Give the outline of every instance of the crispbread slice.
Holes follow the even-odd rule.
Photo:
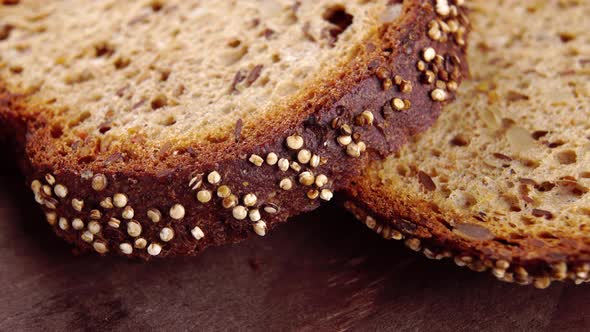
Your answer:
[[[57,234],[83,250],[143,257],[195,254],[210,245],[235,242],[254,232],[261,235],[288,216],[310,210],[332,198],[332,192],[346,183],[370,158],[396,150],[408,137],[428,127],[438,115],[441,105],[451,99],[466,69],[463,56],[468,24],[459,1],[332,1],[251,0],[239,1],[24,1],[1,5],[0,80],[4,88],[0,102],[0,128],[16,139],[16,148],[26,147],[26,170],[31,187]],[[420,57],[427,57],[430,76],[425,78],[415,65]]]
[[[500,280],[547,287],[551,280],[573,279],[577,283],[588,281],[590,266],[590,81],[590,3],[586,1],[474,1],[469,4],[474,29],[469,56],[472,80],[464,84],[456,102],[443,113],[434,127],[385,161],[372,164],[349,190],[355,200],[347,204],[368,226],[387,238],[404,239],[407,245],[431,258],[453,257],[456,263],[479,271],[490,270]]]

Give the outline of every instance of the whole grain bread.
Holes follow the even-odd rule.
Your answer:
[[[474,32],[470,37],[469,59],[472,80],[464,83],[457,99],[441,116],[432,129],[416,138],[398,153],[382,162],[373,163],[348,191],[352,200],[345,205],[371,228],[386,238],[403,239],[407,246],[434,259],[453,258],[457,264],[479,271],[489,270],[500,280],[545,287],[553,280],[571,279],[578,283],[588,281],[590,268],[590,54],[590,1],[491,1],[477,0],[469,3]]]
[[[310,210],[327,200],[372,158],[397,150],[410,136],[428,127],[438,115],[442,104],[451,99],[465,71],[464,49],[468,23],[460,1],[377,0],[263,1],[23,1],[0,5],[0,82],[0,128],[19,152],[29,184],[55,232],[80,250],[147,258],[196,254],[208,246],[235,242],[255,233],[261,236],[289,216]],[[426,58],[419,71],[415,65],[422,56]]]

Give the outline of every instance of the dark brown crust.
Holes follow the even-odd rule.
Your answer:
[[[141,238],[163,246],[159,257],[196,254],[208,246],[238,242],[253,233],[250,220],[235,220],[230,209],[225,209],[214,191],[216,187],[206,182],[208,172],[217,171],[221,176],[221,183],[229,186],[240,199],[250,192],[258,197],[257,206],[272,205],[279,207],[278,214],[260,213],[270,230],[290,216],[315,209],[321,200],[306,197],[311,187],[300,185],[293,169],[283,173],[275,166],[264,164],[259,168],[248,160],[253,153],[264,158],[270,151],[294,161],[298,153],[286,147],[285,140],[290,135],[301,135],[305,142],[304,147],[325,160],[319,167],[311,169],[314,174],[325,174],[329,180],[325,188],[335,191],[345,187],[370,159],[384,156],[398,149],[411,136],[430,126],[439,114],[442,103],[433,101],[430,95],[435,86],[421,83],[421,73],[415,68],[424,48],[432,47],[447,59],[453,58],[461,64],[450,65],[449,72],[455,68],[456,84],[466,72],[464,45],[459,46],[452,37],[446,42],[434,42],[427,35],[428,23],[437,18],[433,1],[406,0],[400,21],[393,24],[385,24],[373,38],[360,47],[359,54],[349,63],[289,106],[293,109],[288,118],[281,114],[267,118],[264,126],[252,124],[256,119],[244,120],[239,143],[232,139],[219,144],[217,149],[194,147],[147,161],[128,157],[136,150],[124,146],[120,152],[107,156],[88,154],[91,158],[85,158],[84,146],[64,157],[60,156],[50,126],[46,125],[35,105],[27,104],[28,99],[7,93],[2,94],[0,105],[9,105],[0,110],[0,125],[12,131],[22,145],[25,137],[28,164],[25,168],[29,185],[35,180],[47,183],[43,180],[48,173],[69,190],[66,198],[55,198],[55,209],[44,206],[45,212],[54,212],[68,221],[69,230],[63,230],[55,223],[55,232],[81,251],[93,250],[92,244],[83,241],[80,234],[87,229],[91,209],[98,209],[102,214],[99,220],[101,231],[93,236],[93,242],[105,244],[109,252],[121,254],[118,245],[123,242],[133,243],[133,239],[127,234],[121,208],[106,209],[100,206],[101,200],[123,192],[134,210],[135,218],[142,226]],[[341,129],[331,127],[335,117],[352,127],[355,139],[366,144],[368,153],[362,153],[359,158],[352,158],[336,141]],[[204,174],[203,188],[213,190],[213,199],[207,204],[199,203],[188,183],[196,174]],[[396,84],[384,89],[396,74],[412,83],[413,90],[404,94]],[[91,188],[91,175],[102,174],[108,179],[108,186],[99,193]],[[389,105],[394,97],[411,100],[411,107],[403,111],[392,111]],[[374,116],[374,125],[355,125],[355,117],[369,109]],[[185,206],[186,214],[182,220],[174,221],[167,213],[174,204]],[[175,236],[169,243],[159,240],[159,231],[166,226],[173,228]],[[153,223],[146,216],[149,208],[156,208],[163,214],[160,223]],[[286,175],[293,180],[293,189],[289,191],[280,190],[278,184]],[[193,226],[199,226],[206,236],[198,241],[190,235]],[[79,213],[71,207],[73,198],[85,200],[83,210]],[[82,218],[84,230],[72,230],[73,218]],[[121,220],[121,228],[111,228],[107,223],[111,216]],[[134,249],[132,256],[150,258],[145,249]],[[24,121],[21,114],[35,114],[35,120]],[[467,20],[460,9],[460,21]],[[449,101],[454,92],[448,91]],[[47,197],[37,196],[45,202]],[[388,72],[384,78],[383,68]]]
[[[572,280],[577,283],[588,282],[590,269],[590,251],[586,240],[564,236],[552,242],[538,240],[531,237],[519,239],[508,239],[496,237],[484,227],[473,224],[470,216],[443,212],[432,203],[401,194],[395,197],[383,186],[376,185],[368,176],[360,176],[354,180],[346,190],[346,200],[343,205],[369,227],[388,239],[406,240],[406,245],[415,250],[424,252],[429,258],[454,258],[457,265],[466,266],[476,271],[490,270],[499,280],[527,285],[531,284],[538,288],[547,288],[552,281]],[[461,234],[460,230],[463,225],[468,225],[477,231],[471,237],[466,233]]]

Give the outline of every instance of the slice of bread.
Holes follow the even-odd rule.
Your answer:
[[[412,135],[433,124],[443,103],[451,99],[465,71],[464,48],[468,22],[459,1],[378,0],[260,1],[19,1],[0,6],[1,27],[0,48],[0,127],[18,149],[26,149],[25,167],[31,187],[57,234],[80,249],[143,257],[195,254],[210,245],[235,242],[253,233],[260,235],[290,216],[309,210],[332,198],[332,192],[344,186],[372,157],[392,153]]]
[[[590,40],[590,1],[491,1],[477,0],[469,4],[474,31],[470,37],[469,59],[472,80],[464,83],[457,99],[441,116],[432,129],[416,138],[398,153],[384,161],[372,164],[349,190],[353,200],[345,204],[368,226],[386,238],[403,239],[409,247],[431,258],[453,257],[456,263],[478,271],[489,270],[500,280],[545,287],[553,280],[571,279],[579,283],[587,280],[590,269]]]

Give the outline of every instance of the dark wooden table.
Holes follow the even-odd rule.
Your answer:
[[[544,291],[497,282],[489,276],[458,268],[451,263],[431,261],[406,249],[399,244],[382,240],[335,206],[327,206],[313,214],[300,217],[263,238],[254,238],[239,245],[213,248],[198,257],[154,261],[149,264],[112,258],[101,259],[95,256],[77,257],[49,231],[17,172],[3,161],[0,182],[0,331],[118,330],[281,331],[287,330],[322,331],[356,330],[363,331],[401,330],[408,331],[526,331],[590,330],[590,287],[555,284]]]

